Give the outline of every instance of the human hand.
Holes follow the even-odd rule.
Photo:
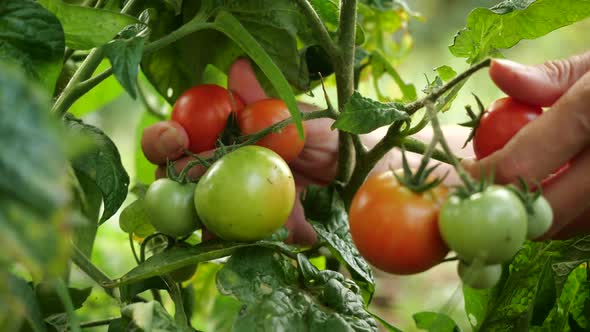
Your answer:
[[[296,160],[289,162],[296,182],[297,196],[293,210],[286,225],[289,230],[289,237],[288,241],[300,244],[313,244],[316,240],[316,235],[309,223],[305,219],[301,203],[298,198],[303,189],[310,184],[324,185],[332,181],[335,176],[337,167],[337,153],[338,145],[336,132],[330,129],[333,120],[327,119],[315,119],[304,122],[306,133],[305,147]],[[145,129],[142,138],[142,148],[147,159],[158,166],[156,178],[166,177],[166,160],[176,161],[175,168],[179,172],[194,158],[184,155],[184,150],[188,148],[188,137],[185,131],[178,123],[171,121],[162,121]],[[239,59],[232,65],[228,74],[228,88],[241,97],[245,104],[268,98],[259,83],[248,61],[244,59]],[[203,174],[205,170],[201,165],[191,169],[187,176],[195,178]],[[318,109],[310,104],[299,104],[300,111],[307,112]],[[204,157],[212,156],[213,151],[208,151],[200,154]]]
[[[527,66],[504,60],[493,60],[490,69],[490,76],[499,88],[513,98],[528,104],[552,108],[516,134],[504,147],[488,157],[479,161],[467,160],[463,163],[466,169],[477,177],[481,171],[495,170],[495,180],[501,183],[515,182],[519,176],[530,182],[541,182],[562,166],[569,162],[569,167],[543,186],[543,190],[554,211],[554,225],[543,238],[559,238],[568,237],[583,231],[590,231],[590,203],[588,199],[590,192],[590,119],[590,52],[562,60],[552,61],[536,66]]]

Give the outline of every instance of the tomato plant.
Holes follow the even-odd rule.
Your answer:
[[[253,241],[262,239],[270,235],[284,225],[293,207],[295,196],[295,186],[293,176],[287,164],[277,154],[266,148],[254,146],[245,146],[224,156],[211,166],[199,181],[195,191],[194,202],[197,212],[207,229],[223,239],[237,241]]]
[[[187,132],[189,139],[189,150],[195,153],[201,152],[213,149],[220,135],[223,131],[226,125],[228,118],[232,112],[239,113],[244,106],[239,96],[224,88],[213,84],[203,84],[191,88],[184,92],[178,99],[174,105],[172,113],[172,120],[178,122]]]
[[[470,262],[476,260],[481,260],[489,264],[497,264],[507,262],[520,249],[526,238],[527,230],[527,216],[526,211],[518,196],[508,189],[500,186],[490,186],[480,193],[476,193],[466,198],[455,195],[451,196],[442,207],[440,213],[440,229],[442,237],[451,250],[455,251],[461,259]]]
[[[279,99],[264,99],[248,105],[238,116],[238,124],[243,134],[250,135],[268,127],[278,122],[289,118],[290,114],[284,102]],[[271,149],[282,157],[285,161],[289,162],[295,159],[303,149],[306,140],[301,139],[294,124],[289,125],[275,132],[269,134],[255,143],[258,145]]]
[[[384,271],[396,274],[410,274],[422,272],[440,263],[449,251],[441,238],[438,223],[438,216],[441,205],[447,195],[447,189],[441,185],[431,190],[421,193],[416,193],[400,184],[391,170],[384,173],[370,177],[358,190],[352,202],[349,213],[350,231],[355,244],[361,253],[371,264]]]
[[[417,1],[414,10],[403,0],[292,1],[288,0],[224,1],[1,0],[0,5],[0,171],[0,242],[3,252],[0,265],[0,331],[78,331],[92,328],[111,332],[160,330],[165,331],[377,331],[379,322],[388,330],[473,331],[509,331],[513,330],[584,331],[590,328],[585,308],[590,301],[587,266],[590,256],[590,237],[582,235],[563,241],[523,241],[545,231],[550,210],[541,198],[533,204],[502,187],[480,185],[463,172],[451,141],[447,141],[437,114],[455,110],[463,97],[459,91],[473,74],[493,64],[486,58],[499,55],[524,39],[533,39],[590,16],[587,0],[502,1],[490,9],[467,10],[466,1]],[[494,103],[482,120],[475,143],[479,158],[503,145],[517,131],[540,114],[540,108],[524,106],[509,98]],[[437,62],[447,61],[437,45],[446,36],[451,42],[450,55],[464,59],[451,66],[441,63],[423,80],[411,81],[415,65],[414,46],[435,54]],[[416,273],[456,257],[443,258],[449,249],[457,252],[460,262],[456,273],[397,278],[393,288],[382,274],[375,277],[373,267],[400,274]],[[447,164],[451,181],[458,174],[462,184],[444,204],[447,188],[429,180],[435,161]],[[187,142],[165,127],[172,122],[186,128],[191,152],[174,160]],[[445,20],[426,20],[422,29],[415,29],[421,9],[435,13],[444,8]],[[445,307],[420,308],[429,312],[407,312],[425,294]],[[455,12],[471,12],[457,35],[434,23],[454,26]],[[462,279],[464,300],[432,291],[453,288]],[[158,157],[154,166],[142,155],[141,141]],[[400,328],[387,323],[393,305],[399,318]],[[580,39],[568,36],[555,50],[561,51]],[[165,168],[170,179],[154,180],[154,171]],[[397,169],[402,164],[405,176],[395,177],[383,167]],[[526,88],[521,75],[513,73],[516,85]],[[400,163],[399,150],[415,154]],[[417,134],[430,123],[433,136]],[[556,94],[548,87],[529,95]],[[199,214],[207,226],[199,233]],[[466,85],[483,94],[482,85]],[[581,25],[580,36],[587,36],[587,26]],[[414,120],[425,109],[423,121]],[[381,174],[368,177],[378,167]],[[543,53],[542,42],[534,48]]]
[[[194,183],[185,184],[181,184],[170,179],[162,178],[152,183],[145,194],[144,201],[145,207],[149,215],[149,219],[156,230],[164,234],[174,237],[180,237],[188,235],[200,228],[201,224],[193,204],[194,191],[196,186]]]
[[[542,108],[525,104],[510,97],[507,97],[496,100],[491,104],[483,115],[475,132],[473,143],[473,147],[475,154],[478,159],[484,158],[503,147],[520,129],[538,117],[543,113]]]

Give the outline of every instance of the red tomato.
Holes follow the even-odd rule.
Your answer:
[[[448,193],[447,188],[441,185],[423,193],[414,193],[409,189],[399,184],[392,171],[389,171],[369,178],[356,193],[350,208],[349,215],[350,231],[354,242],[362,256],[371,264],[384,271],[396,274],[411,274],[425,271],[441,262],[448,252],[448,248],[443,241],[439,231],[438,218],[439,210]]]
[[[199,153],[205,151],[213,149],[217,140],[224,129],[229,115],[233,112],[239,113],[243,108],[244,104],[238,96],[225,88],[211,84],[203,84],[192,88],[186,91],[179,97],[174,106],[172,113],[172,120],[178,122],[187,132],[189,139],[189,150],[195,153]]]
[[[475,154],[478,159],[482,159],[500,149],[524,126],[542,114],[542,108],[535,106],[526,105],[509,97],[505,97],[497,100],[490,105],[483,116],[475,133],[473,144]]]
[[[291,116],[285,103],[279,99],[265,99],[253,103],[247,106],[238,116],[238,124],[243,134],[248,135],[253,134],[276,123],[288,118]],[[270,149],[277,153],[287,162],[294,160],[302,150],[304,146],[304,140],[300,138],[295,125],[290,124],[281,130],[270,134],[259,140],[256,144]]]

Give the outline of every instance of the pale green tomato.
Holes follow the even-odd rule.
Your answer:
[[[458,267],[458,274],[465,285],[472,288],[479,289],[485,289],[494,287],[497,284],[501,277],[502,271],[502,266],[498,264],[494,265],[483,265],[479,266],[475,265],[468,265],[463,262],[459,262]]]
[[[262,239],[270,235],[284,225],[293,207],[295,199],[295,186],[293,176],[286,162],[278,155],[269,149],[257,146],[247,146],[238,149],[226,155],[214,163],[207,171],[199,181],[195,191],[194,202],[197,211],[203,223],[208,230],[225,240],[250,242]]]

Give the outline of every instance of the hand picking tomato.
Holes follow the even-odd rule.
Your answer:
[[[238,124],[243,134],[250,135],[288,118],[291,116],[285,103],[279,99],[265,99],[250,104],[242,111],[238,114]],[[295,159],[303,149],[305,141],[299,137],[296,126],[292,123],[277,132],[271,133],[259,140],[256,144],[270,149],[280,155],[285,161],[289,162]]]
[[[234,241],[254,241],[262,239],[270,235],[284,225],[293,208],[295,197],[295,186],[293,176],[286,162],[278,155],[267,148],[256,146],[245,146],[225,155],[211,166],[199,181],[195,191],[194,204],[199,215],[207,229],[223,239]]]
[[[206,151],[214,148],[217,140],[224,129],[229,115],[233,112],[239,113],[243,109],[244,105],[239,96],[224,88],[213,84],[203,84],[192,88],[183,93],[178,99],[175,104],[172,113],[172,120],[178,122],[187,132],[189,139],[189,150],[195,153]]]
[[[144,204],[149,216],[150,221],[156,230],[164,234],[174,237],[179,237],[188,235],[201,227],[201,224],[194,207],[193,200],[194,191],[196,184],[192,183],[184,184],[179,183],[167,178],[161,178],[152,183],[149,187],[144,197]]]
[[[447,200],[440,211],[440,230],[442,237],[448,246],[464,261],[471,262],[477,259],[489,264],[498,264],[503,263],[511,259],[525,241],[527,232],[527,214],[524,206],[519,197],[512,191],[504,187],[494,185],[488,187],[483,192],[472,194],[469,198],[464,198],[454,195]]]
[[[482,117],[476,130],[473,142],[474,151],[477,159],[482,159],[500,149],[524,126],[535,119],[543,113],[542,108],[535,106],[524,104],[509,97],[505,97],[497,100],[490,105]]]
[[[371,177],[359,188],[353,199],[349,213],[350,231],[354,242],[362,256],[366,258],[372,265],[386,272],[397,274],[411,274],[424,271],[440,263],[448,253],[448,249],[440,235],[438,223],[439,210],[448,193],[447,188],[441,185],[422,193],[416,193],[400,184],[391,170]]]

